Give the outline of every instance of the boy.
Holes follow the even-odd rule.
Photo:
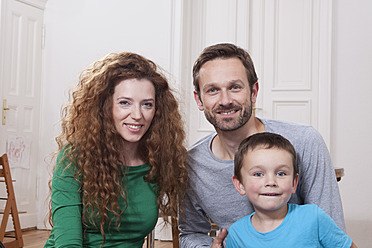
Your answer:
[[[287,247],[348,247],[355,248],[356,246],[352,241],[335,223],[324,211],[315,205],[300,205],[288,204],[291,195],[295,193],[299,177],[296,162],[296,153],[290,142],[280,135],[271,133],[258,133],[243,140],[235,156],[233,183],[238,192],[242,195],[246,195],[256,212],[237,221],[230,227],[226,247]]]

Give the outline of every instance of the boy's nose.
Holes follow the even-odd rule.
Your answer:
[[[275,187],[277,186],[277,182],[276,181],[275,176],[268,176],[266,177],[265,186],[268,187]]]
[[[264,185],[267,187],[276,187],[277,186],[276,182],[275,182],[271,181],[273,182],[268,182]]]

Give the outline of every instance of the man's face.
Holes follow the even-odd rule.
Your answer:
[[[256,102],[258,87],[257,83],[253,86],[253,90],[251,93],[246,71],[241,61],[237,58],[229,58],[227,59],[216,59],[205,63],[201,68],[199,74],[200,98],[195,91],[194,96],[200,110],[203,111],[208,121],[217,129],[224,131],[232,131],[241,127],[247,123],[252,114],[252,102]]]

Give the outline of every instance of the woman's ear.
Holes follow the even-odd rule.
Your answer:
[[[234,176],[233,175],[232,180],[234,185],[236,189],[240,195],[245,195],[246,193],[245,189],[242,183]]]

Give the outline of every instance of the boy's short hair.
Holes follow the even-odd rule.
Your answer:
[[[296,160],[296,154],[295,150],[293,146],[287,139],[280,135],[272,133],[266,132],[261,133],[257,133],[248,137],[241,142],[239,146],[238,150],[235,155],[234,162],[234,176],[240,181],[242,181],[241,170],[243,163],[244,158],[248,151],[249,150],[253,151],[254,149],[259,148],[269,149],[274,148],[284,150],[290,153],[292,157],[292,161],[294,172],[294,177],[297,175],[298,171]]]

